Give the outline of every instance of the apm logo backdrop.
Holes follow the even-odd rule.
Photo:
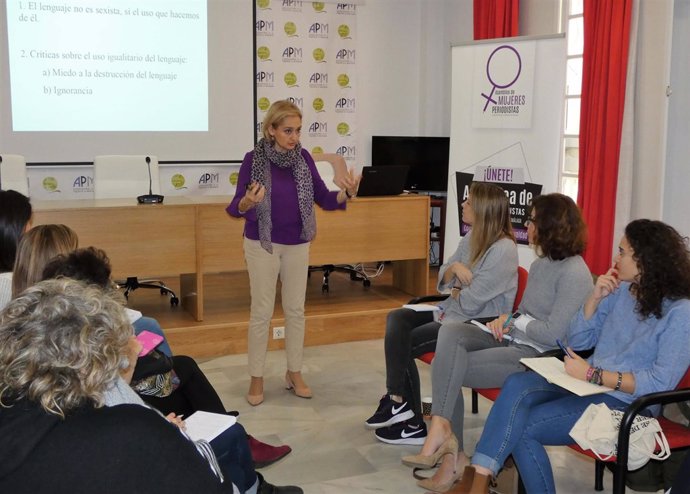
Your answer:
[[[270,105],[276,100],[290,99],[303,111],[302,134],[302,146],[312,153],[337,153],[343,156],[348,164],[353,166],[358,162],[355,141],[357,107],[356,86],[357,47],[356,24],[357,6],[353,4],[329,2],[314,2],[294,0],[256,0],[257,71],[256,76],[258,117],[257,136],[262,136],[261,123]]]

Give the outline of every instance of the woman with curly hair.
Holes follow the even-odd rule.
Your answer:
[[[106,391],[119,379],[122,371],[130,366],[132,329],[119,301],[92,287],[87,287],[76,281],[64,279],[41,282],[25,290],[0,313],[0,491],[18,493],[51,492],[55,493],[178,492],[234,492],[231,482],[222,483],[191,441],[187,441],[174,426],[166,423],[156,411],[135,405],[104,407]]]
[[[533,357],[545,351],[557,348],[557,339],[564,339],[569,322],[592,288],[592,277],[581,256],[586,244],[586,227],[576,204],[568,196],[555,193],[536,197],[532,202],[527,227],[528,239],[538,257],[531,265],[526,288],[517,313],[503,314],[487,324],[493,334],[486,333],[472,324],[458,321],[444,322],[440,329],[432,371],[433,405],[431,427],[420,454],[403,458],[403,464],[419,468],[431,468],[441,460],[441,466],[433,477],[418,481],[421,487],[438,492],[448,491],[469,463],[463,445],[464,402],[460,387],[488,388],[501,387],[508,376],[525,370],[519,359],[526,357]]]
[[[566,373],[576,378],[612,388],[611,392],[581,397],[548,382],[536,372],[519,373],[508,378],[486,421],[483,433],[472,458],[472,466],[466,468],[462,482],[455,493],[487,493],[490,478],[496,475],[508,456],[512,455],[518,467],[527,492],[555,493],[555,485],[553,475],[544,445],[565,445],[574,442],[568,433],[590,403],[605,403],[609,408],[621,410],[641,395],[673,389],[685,373],[690,363],[690,255],[686,240],[673,228],[661,222],[643,219],[631,222],[626,228],[613,267],[598,278],[594,289],[571,323],[567,333],[569,345],[574,349],[595,348],[593,355],[585,361],[569,348],[564,360]],[[660,412],[656,405],[650,410],[654,415]]]

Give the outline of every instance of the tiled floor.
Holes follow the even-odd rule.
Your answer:
[[[280,462],[261,471],[274,484],[293,484],[302,486],[306,494],[376,493],[423,494],[423,490],[416,486],[410,469],[401,464],[400,457],[419,452],[419,446],[392,446],[377,441],[372,432],[365,429],[363,423],[374,411],[384,390],[385,372],[382,339],[306,348],[303,374],[315,394],[312,400],[300,399],[284,389],[285,355],[283,351],[269,352],[265,376],[265,402],[257,407],[250,407],[243,398],[248,386],[246,370],[246,355],[233,355],[205,361],[201,366],[221,396],[227,408],[240,410],[240,421],[250,433],[271,444],[287,443],[294,451]],[[570,494],[593,493],[593,462],[565,447],[550,448],[550,456],[555,473],[558,493]],[[481,433],[489,403],[481,398],[479,415],[466,414],[466,443],[471,453]],[[430,393],[429,367],[420,363],[423,395]],[[607,473],[605,479],[605,492],[611,490],[611,475]],[[469,403],[469,393],[466,389],[466,403]]]

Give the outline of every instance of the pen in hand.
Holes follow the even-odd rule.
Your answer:
[[[571,354],[559,338],[556,341],[561,350],[564,352],[564,355],[570,358],[573,358],[572,354]]]

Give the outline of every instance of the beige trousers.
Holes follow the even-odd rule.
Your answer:
[[[288,371],[301,372],[302,364],[305,324],[304,309],[308,271],[309,243],[294,245],[273,244],[273,255],[266,252],[257,241],[244,238],[244,251],[250,282],[251,307],[248,334],[248,359],[250,376],[257,377],[263,376],[269,333],[269,325],[274,312],[278,276],[281,281],[281,293],[282,305],[285,318],[285,341]]]

